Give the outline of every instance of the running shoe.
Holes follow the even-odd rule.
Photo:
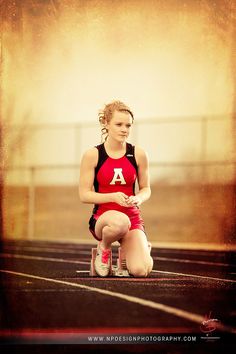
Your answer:
[[[104,277],[108,276],[110,271],[111,263],[111,249],[102,249],[100,242],[99,243],[97,249],[97,253],[94,264],[96,272],[99,276]]]

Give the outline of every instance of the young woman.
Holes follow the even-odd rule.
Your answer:
[[[99,276],[105,277],[109,274],[110,262],[111,246],[113,242],[119,241],[121,245],[122,253],[125,256],[128,273],[136,277],[145,277],[151,272],[153,265],[153,260],[150,254],[150,249],[144,229],[144,224],[140,212],[139,206],[150,197],[151,193],[150,189],[148,159],[144,150],[139,147],[135,147],[127,142],[134,119],[132,111],[122,102],[118,101],[114,101],[104,106],[106,107],[99,114],[99,121],[102,127],[102,134],[105,135],[105,142],[85,152],[81,162],[79,188],[80,199],[84,203],[89,203],[94,204],[93,214],[89,221],[89,228],[94,237],[99,241],[97,249],[97,256],[95,260],[95,270]],[[138,181],[138,191],[135,195],[135,181]]]

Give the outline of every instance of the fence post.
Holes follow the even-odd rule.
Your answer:
[[[30,177],[29,188],[28,207],[28,228],[27,233],[28,231],[27,238],[28,240],[32,240],[34,237],[34,221],[35,211],[35,167],[30,166]]]

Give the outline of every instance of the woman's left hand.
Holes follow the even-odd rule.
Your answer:
[[[141,203],[142,202],[140,197],[133,195],[135,196],[130,196],[126,201],[127,204],[131,206],[139,206]]]

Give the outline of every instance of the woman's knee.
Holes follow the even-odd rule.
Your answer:
[[[131,224],[129,219],[127,215],[119,213],[120,214],[115,215],[109,223],[109,226],[114,234],[124,235],[129,231]]]
[[[127,215],[117,211],[107,211],[99,217],[95,227],[95,232],[97,236],[97,237],[102,239],[104,237],[113,238],[119,236],[119,238],[121,238],[128,232],[131,225],[130,221]]]
[[[128,265],[128,269],[129,273],[135,277],[147,277],[150,273],[153,267],[153,260],[151,256],[150,259],[148,261],[131,263]]]

